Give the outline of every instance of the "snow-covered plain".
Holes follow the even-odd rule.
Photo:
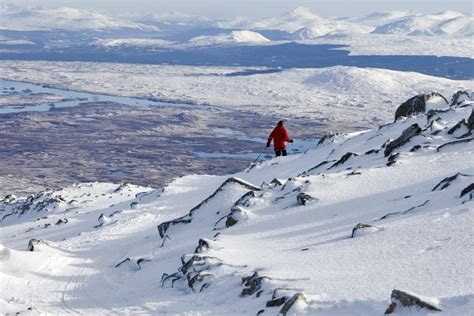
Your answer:
[[[150,98],[156,100],[216,105],[232,109],[242,109],[266,115],[272,115],[284,118],[298,117],[328,120],[336,122],[355,123],[362,122],[368,126],[389,120],[396,107],[405,100],[406,96],[435,91],[448,95],[454,90],[473,90],[473,81],[451,80],[408,72],[402,72],[379,69],[348,67],[341,66],[317,69],[290,69],[279,72],[250,75],[234,75],[249,69],[240,67],[203,67],[70,62],[40,62],[0,61],[0,72],[3,79],[46,84],[62,89],[84,91],[95,93]]]
[[[164,188],[154,189],[125,184],[90,183],[71,186],[58,191],[45,191],[27,198],[7,197],[0,202],[1,230],[0,269],[0,308],[7,313],[23,312],[27,315],[76,313],[85,314],[203,314],[254,315],[261,310],[272,316],[287,307],[287,314],[330,315],[381,315],[390,303],[390,293],[395,289],[413,293],[442,311],[438,313],[417,307],[404,308],[395,298],[395,311],[404,315],[469,315],[474,307],[474,292],[472,276],[473,179],[474,175],[473,152],[474,103],[472,93],[460,93],[448,104],[439,97],[422,97],[430,111],[367,131],[338,135],[322,140],[317,148],[305,153],[254,164],[242,172],[227,176],[188,176],[176,179]],[[290,296],[297,301],[292,306]]]

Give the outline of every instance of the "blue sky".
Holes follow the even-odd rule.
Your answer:
[[[472,0],[359,0],[242,0],[238,1],[234,0],[135,0],[16,0],[10,2],[14,4],[50,7],[67,6],[84,9],[91,9],[118,15],[155,13],[170,11],[178,11],[191,14],[226,18],[238,16],[259,17],[275,16],[300,6],[307,7],[317,14],[324,16],[351,16],[369,13],[376,11],[403,10],[425,13],[435,13],[449,9],[472,14]]]

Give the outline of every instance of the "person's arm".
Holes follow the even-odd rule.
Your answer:
[[[272,141],[274,134],[274,129],[270,134],[268,138],[266,146],[267,148],[271,146],[270,145]]]
[[[284,140],[290,143],[293,143],[293,140],[290,138],[288,133],[286,129],[283,130],[284,135],[282,136],[284,136]]]

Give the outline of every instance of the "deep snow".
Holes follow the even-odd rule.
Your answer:
[[[266,301],[303,292],[298,303],[290,307],[289,314],[348,315],[381,315],[390,303],[390,292],[395,289],[417,293],[443,311],[438,315],[469,314],[474,306],[472,275],[473,178],[474,174],[472,130],[474,121],[472,93],[462,94],[448,105],[435,99],[429,105],[432,111],[384,125],[376,129],[324,138],[316,149],[305,153],[254,164],[242,172],[227,176],[185,176],[160,189],[102,183],[79,184],[56,191],[45,191],[27,198],[7,197],[0,203],[1,219],[0,279],[3,289],[0,295],[0,309],[9,312],[23,311],[27,314],[62,314],[66,313],[99,314],[255,314],[264,308],[264,314],[277,314],[281,307],[266,307]],[[430,314],[426,309],[406,308],[399,311],[405,315]],[[351,238],[357,223],[371,224],[375,228],[363,229]],[[296,199],[302,192],[312,197],[302,206]],[[34,251],[25,251],[31,238],[43,240],[30,243]],[[255,272],[259,273],[245,283],[240,278],[250,276]]]

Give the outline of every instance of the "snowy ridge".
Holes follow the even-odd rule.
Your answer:
[[[56,314],[71,312],[91,314],[138,313],[244,314],[373,315],[401,311],[406,315],[426,314],[440,310],[439,315],[466,314],[474,307],[474,294],[470,282],[465,282],[472,268],[468,253],[472,246],[469,235],[473,221],[474,175],[473,155],[474,101],[472,93],[460,91],[449,100],[435,93],[414,96],[401,105],[393,122],[368,131],[328,136],[321,139],[315,149],[305,153],[253,164],[239,174],[217,177],[193,175],[177,179],[162,189],[155,190],[124,184],[85,184],[35,195],[31,199],[8,197],[2,200],[0,206],[3,245],[0,250],[0,281],[8,287],[0,295],[0,307],[5,311]]]
[[[96,12],[65,7],[61,7],[56,9],[26,8],[9,5],[4,5],[0,12],[0,29],[21,30],[25,31],[34,30],[52,30],[56,29],[71,30],[92,30],[115,29],[119,29],[123,28],[134,29],[145,31],[158,31],[159,29],[155,26],[148,25],[137,23],[124,19],[113,18]]]
[[[201,36],[195,37],[189,40],[189,44],[194,45],[200,46],[215,45],[223,44],[240,43],[250,43],[261,44],[268,43],[271,41],[259,33],[245,30],[239,31],[233,31],[229,33],[223,33],[218,35],[212,36]]]
[[[377,27],[373,32],[377,34],[386,34],[409,35],[423,36],[446,35],[452,35],[468,37],[472,36],[474,32],[473,16],[466,16],[460,13],[453,11],[446,11],[438,14],[428,15],[419,15],[409,16]]]

